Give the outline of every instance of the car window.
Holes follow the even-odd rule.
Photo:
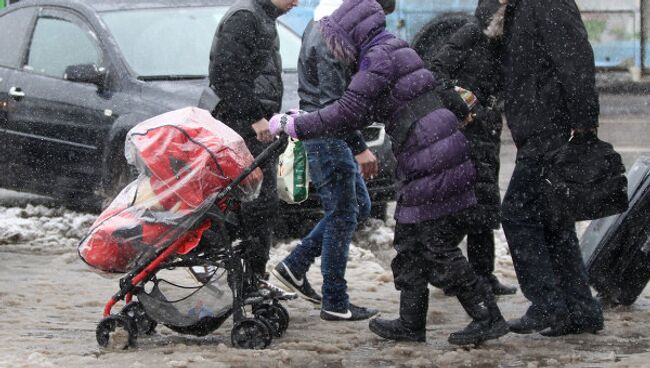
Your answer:
[[[215,7],[184,7],[111,11],[102,13],[101,17],[115,40],[127,64],[138,77],[206,77],[208,72],[209,56],[215,30],[228,9],[227,5]],[[283,64],[286,70],[296,68],[301,39],[283,25],[278,25]]]
[[[295,71],[297,68],[298,59],[301,46],[301,38],[287,27],[280,23],[278,26],[278,33],[280,40],[280,51],[282,59],[283,69],[288,70]]]
[[[101,65],[101,58],[99,48],[89,32],[76,24],[63,19],[50,17],[40,17],[37,21],[31,42],[27,64],[23,68],[55,77],[62,78],[67,67],[72,65],[87,64]]]
[[[21,53],[27,33],[29,32],[29,27],[36,8],[22,8],[5,14],[0,17],[0,66],[15,68],[20,66]]]

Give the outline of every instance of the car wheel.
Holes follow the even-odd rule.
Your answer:
[[[130,183],[137,178],[138,174],[136,169],[128,165],[124,158],[115,159],[115,163],[112,170],[108,174],[110,177],[110,186],[103,192],[101,200],[101,206],[102,210],[109,206],[118,194]]]
[[[457,30],[470,21],[472,17],[470,15],[461,13],[454,13],[440,16],[426,24],[415,36],[412,43],[412,47],[428,65],[442,47]]]

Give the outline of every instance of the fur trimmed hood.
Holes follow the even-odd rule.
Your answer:
[[[359,56],[360,49],[374,38],[378,34],[385,29],[386,23],[385,15],[382,8],[376,0],[344,0],[340,7],[332,13],[332,15],[321,19],[319,23],[322,36],[324,40],[336,58],[348,64],[352,64],[356,62]]]
[[[475,12],[475,15],[484,34],[491,39],[497,39],[503,37],[503,30],[505,14],[508,3],[507,1],[493,0],[480,0]]]

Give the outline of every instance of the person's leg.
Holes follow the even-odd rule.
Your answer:
[[[569,313],[569,317],[566,323],[541,332],[548,336],[555,336],[575,333],[590,332],[594,333],[602,329],[604,320],[601,305],[592,295],[588,282],[588,278],[580,250],[574,223],[571,219],[564,218],[556,214],[549,217],[546,234],[551,258],[560,289],[564,294]]]
[[[467,246],[468,260],[479,277],[487,281],[495,295],[510,295],[516,293],[517,288],[513,286],[502,284],[494,274],[495,252],[494,231],[490,229],[479,230],[467,233]]]
[[[541,185],[542,165],[536,161],[518,159],[502,205],[503,217],[503,227],[508,243],[519,283],[523,294],[532,303],[523,317],[510,322],[512,331],[519,333],[529,333],[537,330],[541,330],[565,318],[568,312],[564,296],[560,291],[555,275],[547,243],[546,234],[542,220],[544,208]]]
[[[359,210],[358,217],[358,223],[365,221],[370,216],[371,210],[371,201],[367,187],[364,179],[361,174],[357,168],[357,172],[355,176],[355,183],[357,202]]]
[[[322,310],[332,312],[347,311],[349,306],[345,273],[350,242],[357,225],[359,210],[356,191],[356,181],[357,167],[349,147],[343,140],[328,140],[328,153],[331,157],[330,166],[326,169],[331,170],[330,180],[322,183],[319,193],[322,205],[325,211],[323,241],[321,257],[321,272],[323,276],[322,294],[323,294]]]
[[[261,188],[260,195],[254,200],[250,202],[243,202],[241,205],[241,217],[240,232],[242,236],[242,249],[244,249],[242,256],[247,262],[253,273],[265,279],[266,269],[266,264],[269,258],[269,253],[272,242],[272,235],[273,229],[278,212],[278,202],[276,177],[277,165],[277,159],[270,159],[261,166],[264,177]],[[266,146],[255,140],[246,143],[254,157],[258,155],[263,151]]]
[[[323,217],[310,232],[283,261],[293,274],[301,277],[306,274],[314,260],[321,255],[323,235],[327,219]]]
[[[294,274],[303,275],[307,272],[314,259],[321,255],[323,234],[328,220],[325,216],[317,224],[312,230],[292,252],[284,261]],[[308,145],[310,147],[306,151],[310,159],[310,179],[314,187],[329,190],[325,185],[329,178],[321,175],[324,172],[330,172],[323,169],[321,160],[317,160],[318,155],[308,153],[321,150],[316,140],[312,140]],[[359,210],[358,213],[358,223],[368,218],[370,214],[371,201],[369,195],[365,182],[358,170],[355,176],[355,183],[356,197]]]
[[[495,251],[493,231],[490,228],[485,230],[481,230],[469,232],[467,235],[467,251],[468,259],[474,270],[479,277],[484,277],[486,278],[492,274],[494,270],[494,263]]]
[[[391,320],[378,318],[370,321],[369,326],[370,330],[381,337],[392,340],[401,341],[413,341],[424,342],[426,338],[426,316],[428,308],[428,298],[429,294],[427,281],[429,265],[423,257],[425,247],[420,237],[422,232],[417,224],[411,225],[398,223],[395,228],[394,246],[397,253],[391,264],[396,289],[400,291],[400,301],[399,318]]]
[[[451,215],[429,222],[422,232],[426,237],[426,251],[423,256],[430,266],[429,271],[429,282],[435,286],[443,289],[446,295],[456,295],[463,308],[473,320],[468,326],[461,330],[450,334],[449,339],[450,344],[462,345],[477,344],[483,341],[500,337],[508,332],[508,327],[502,316],[490,287],[484,282],[478,278],[472,267],[461,251],[458,245],[465,235],[464,223],[457,216]]]
[[[331,216],[327,212],[324,205],[333,190],[332,185],[336,185],[334,178],[334,171],[332,167],[333,159],[329,153],[327,139],[315,139],[302,141],[308,158],[310,180],[312,185],[318,192],[321,199],[321,204],[326,212],[323,217],[312,230],[288,256],[274,268],[273,273],[281,282],[294,291],[300,296],[308,301],[320,304],[322,299],[312,288],[305,275],[316,258],[321,256],[324,233]]]

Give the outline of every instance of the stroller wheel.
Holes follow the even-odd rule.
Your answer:
[[[267,304],[263,304],[253,309],[255,310],[253,312],[256,317],[261,317],[268,321],[271,325],[273,333],[275,337],[281,337],[284,333],[288,327],[289,320],[287,312],[285,308],[278,304],[273,304],[271,305]]]
[[[290,320],[289,314],[287,310],[284,306],[279,303],[276,303],[272,304],[272,308],[273,307],[279,311],[281,316],[283,317],[282,320],[282,331],[283,333],[287,330]]]
[[[137,328],[138,336],[149,335],[153,334],[157,325],[157,322],[148,317],[142,305],[139,301],[133,301],[125,306],[120,312],[120,314],[130,317],[135,323]]]
[[[237,348],[254,349],[264,349],[272,342],[272,332],[268,325],[259,319],[246,318],[238,322],[233,326],[231,334],[231,341],[233,346]]]
[[[261,315],[255,315],[255,319],[257,319],[263,322],[269,329],[273,337],[274,336],[279,337],[277,328],[277,324]]]
[[[96,331],[96,337],[98,344],[102,347],[114,349],[126,349],[129,347],[135,346],[137,338],[137,327],[135,322],[129,316],[119,315],[111,315],[101,320],[97,326]]]

